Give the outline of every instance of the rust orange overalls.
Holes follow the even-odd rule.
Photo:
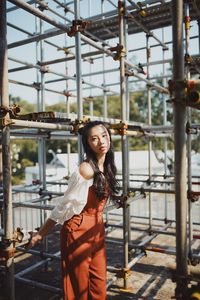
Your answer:
[[[61,229],[61,257],[63,281],[63,300],[106,300],[106,262],[105,239],[105,232],[103,220],[103,209],[106,203],[107,199],[98,200],[93,190],[93,186],[89,187],[87,204],[79,215],[75,215],[69,220],[64,223]]]

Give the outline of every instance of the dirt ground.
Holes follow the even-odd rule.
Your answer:
[[[107,264],[108,268],[107,277],[108,284],[107,295],[108,300],[148,299],[165,300],[174,299],[176,285],[172,280],[171,266],[175,267],[175,256],[157,252],[147,251],[133,266],[128,274],[126,288],[124,288],[124,281],[119,272],[114,272],[110,268],[123,269],[123,247],[116,242],[122,242],[122,231],[118,229],[113,231],[108,234],[107,249]],[[60,291],[61,285],[60,263],[59,259],[49,259],[48,263],[40,265],[44,258],[42,254],[42,245],[38,245],[33,249],[39,251],[39,255],[33,255],[17,251],[15,259],[15,274],[19,276],[19,272],[25,272],[22,277],[24,281],[18,280],[16,275],[15,284],[15,300],[61,300],[62,298]],[[56,253],[59,249],[59,230],[49,235],[49,245],[48,253]],[[173,246],[175,241],[174,237],[170,236],[159,235],[154,239],[153,244],[161,246],[165,244]],[[133,232],[132,240],[139,242],[145,233],[139,233]],[[38,281],[42,285],[52,288],[52,292],[37,286]],[[8,300],[1,296],[0,300]]]

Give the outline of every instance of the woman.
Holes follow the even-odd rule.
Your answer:
[[[32,238],[30,242],[29,247],[33,246],[45,236],[56,223],[62,224],[61,233],[61,252],[63,287],[64,300],[102,300],[106,299],[106,267],[105,236],[103,218],[103,209],[108,198],[116,194],[118,190],[118,183],[116,179],[116,168],[114,162],[114,155],[111,143],[111,136],[109,131],[104,123],[99,121],[94,121],[86,124],[81,131],[83,145],[86,158],[71,176],[68,184],[68,188],[62,199],[54,209],[45,223],[40,229]]]

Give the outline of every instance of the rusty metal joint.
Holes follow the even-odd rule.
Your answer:
[[[15,249],[16,248],[11,247],[13,241],[10,239],[3,238],[1,242],[0,243],[0,264],[4,263],[9,259],[13,257],[14,257]]]
[[[69,34],[67,35],[71,37],[75,36],[76,33],[79,32],[81,33],[84,32],[88,25],[91,24],[91,21],[79,20],[73,20],[72,23],[72,25],[69,30],[67,34]]]
[[[72,54],[71,50],[67,47],[59,47],[58,46],[57,51],[63,51],[65,54],[66,55]]]
[[[185,28],[186,30],[190,30],[190,26],[191,28],[190,24],[191,18],[189,16],[185,16],[185,20],[184,18],[185,24]]]
[[[9,107],[3,106],[1,106],[0,109],[0,119],[4,118],[7,114],[9,111]]]
[[[137,1],[137,4],[139,8],[137,11],[138,14],[142,17],[146,17],[148,13],[146,7],[145,8],[143,3],[139,1],[138,3]]]
[[[127,195],[125,195],[117,196],[116,202],[118,205],[117,209],[118,208],[125,208],[129,206],[127,203],[126,203],[129,197],[128,193]]]
[[[200,192],[197,192],[189,190],[187,192],[187,196],[188,200],[189,200],[193,203],[198,201],[199,200]]]
[[[19,106],[20,105],[14,105],[10,107],[9,108],[9,112],[10,118],[14,118],[18,117],[18,113],[19,114],[21,110]]]
[[[72,96],[72,93],[68,91],[64,90],[63,93],[64,96],[68,97]]]
[[[193,59],[187,52],[184,57],[185,63],[186,65],[190,65],[193,61]]]
[[[124,14],[125,12],[125,7],[124,2],[120,1],[118,1],[118,14],[121,18]]]
[[[33,82],[33,86],[36,90],[40,91],[41,89],[41,83],[37,82]]]
[[[109,48],[109,49],[111,52],[115,52],[115,53],[113,57],[114,60],[120,60],[121,58],[126,56],[126,49],[123,45],[119,44],[117,44],[117,46]]]
[[[15,249],[16,248],[10,248],[8,249],[0,249],[0,264],[4,263],[9,259],[13,257],[14,257]]]
[[[117,277],[120,278],[126,279],[130,276],[131,270],[127,268],[124,268],[120,269],[117,273]]]
[[[189,253],[188,258],[191,265],[194,266],[198,265],[200,263],[200,259],[198,258],[194,258],[192,255],[192,253]]]
[[[0,119],[0,128],[3,128],[12,124],[13,124],[13,123],[9,117],[4,117],[6,118]]]
[[[148,74],[144,71],[144,68],[142,64],[140,63],[138,63],[138,73],[140,73],[146,75]]]
[[[168,88],[171,95],[172,93],[173,95],[174,91],[186,88],[187,86],[187,81],[185,80],[169,80],[168,83]]]
[[[127,135],[128,124],[123,122],[119,122],[121,123],[113,124],[112,124],[110,128],[114,130],[115,133],[120,135],[122,136]]]
[[[69,132],[73,133],[77,135],[78,133],[81,134],[82,134],[82,130],[85,124],[90,121],[90,118],[84,117],[83,118],[79,120],[77,118],[73,123],[73,129]]]
[[[125,68],[125,76],[130,77],[130,76],[134,76],[135,75],[134,71],[131,70],[127,68]]]

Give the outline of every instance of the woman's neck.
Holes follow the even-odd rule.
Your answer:
[[[105,159],[105,155],[101,157],[99,157],[97,158],[98,162],[98,166],[100,171],[103,172],[104,172],[104,165]]]

